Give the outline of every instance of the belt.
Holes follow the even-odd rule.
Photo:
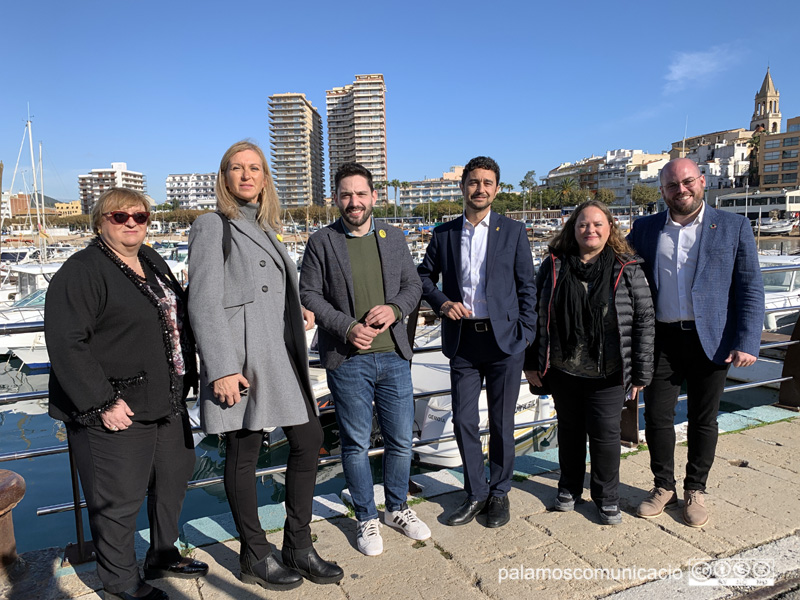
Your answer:
[[[491,331],[491,325],[489,319],[463,319],[462,322],[463,323],[462,327],[466,327],[470,331],[474,331],[478,333],[483,333]]]
[[[657,324],[661,326],[667,327],[673,329],[677,329],[685,331],[696,331],[696,326],[695,321],[684,321],[666,322],[658,321]]]

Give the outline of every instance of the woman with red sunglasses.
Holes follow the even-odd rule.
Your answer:
[[[49,415],[65,422],[70,450],[79,470],[96,552],[98,573],[107,599],[167,600],[167,594],[144,580],[165,577],[196,578],[207,574],[207,564],[181,556],[174,544],[178,536],[178,520],[189,479],[193,472],[195,456],[184,398],[197,379],[194,342],[188,325],[185,294],[162,257],[143,244],[149,221],[149,202],[142,193],[124,188],[112,188],[101,195],[91,212],[95,237],[88,247],[71,256],[54,276],[48,288],[45,309],[45,336],[52,364],[49,387]],[[136,560],[134,541],[136,518],[147,493],[150,540],[142,578]]]

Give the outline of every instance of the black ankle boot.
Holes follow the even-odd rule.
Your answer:
[[[251,565],[248,558],[241,562],[241,581],[248,584],[256,584],[268,590],[277,591],[294,589],[302,584],[303,578],[298,572],[286,567],[270,553],[263,559]]]
[[[328,562],[321,558],[316,551],[313,546],[303,549],[295,549],[284,546],[282,550],[282,558],[285,565],[299,572],[302,576],[311,581],[318,584],[328,584],[335,583],[341,580],[344,574],[342,569],[334,562]]]

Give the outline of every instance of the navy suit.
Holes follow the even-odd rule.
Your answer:
[[[694,322],[682,327],[656,322],[655,367],[653,383],[645,389],[645,429],[656,486],[674,490],[675,406],[682,382],[687,382],[688,410],[688,459],[684,490],[704,490],[713,460],[718,432],[717,415],[729,364],[725,362],[731,351],[735,350],[758,356],[764,316],[764,294],[756,247],[750,223],[743,216],[717,210],[706,204],[699,236],[698,260],[691,288]],[[628,240],[643,259],[657,316],[659,298],[658,247],[660,235],[667,223],[667,211],[635,220]]]
[[[525,349],[533,341],[536,318],[536,295],[532,257],[524,224],[491,212],[488,230],[486,264],[486,296],[489,326],[478,331],[469,320],[453,320],[442,316],[442,342],[444,355],[450,358],[454,431],[464,467],[466,491],[470,500],[483,500],[490,496],[507,496],[513,471],[514,447],[513,430],[516,401],[518,397]],[[418,268],[423,288],[423,297],[439,315],[445,301],[462,302],[461,259],[461,234],[464,221],[463,216],[435,228],[424,259]],[[490,426],[490,483],[486,483],[480,438],[477,433],[479,424],[478,400],[484,379],[486,383]],[[436,287],[441,274],[442,290]]]

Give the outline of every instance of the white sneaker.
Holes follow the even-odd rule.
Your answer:
[[[425,540],[431,537],[431,532],[428,526],[418,518],[414,511],[405,504],[399,511],[384,510],[384,523],[402,532],[411,539],[418,540]]]
[[[359,551],[368,556],[375,556],[380,555],[383,551],[383,541],[379,530],[381,525],[377,517],[372,519],[358,522],[357,545]]]

